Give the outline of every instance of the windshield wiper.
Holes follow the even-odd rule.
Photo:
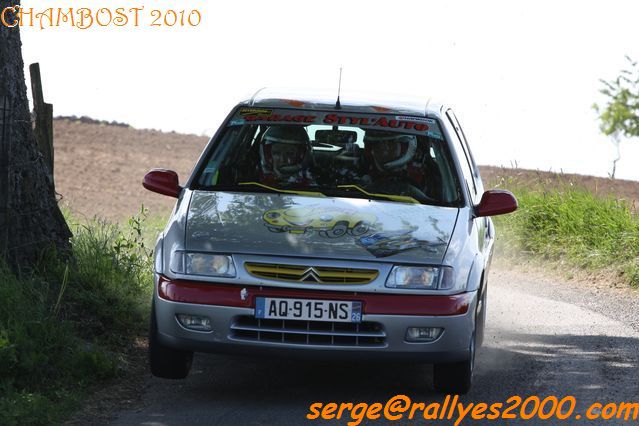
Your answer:
[[[354,184],[349,184],[347,185],[338,185],[337,188],[342,189],[355,189],[364,194],[370,197],[378,198],[407,203],[420,204],[420,202],[414,198],[409,196],[393,195],[389,194],[371,193]]]
[[[223,186],[218,188],[221,190],[233,190],[232,188],[239,190],[243,190],[250,186],[256,186],[261,188],[266,189],[270,192],[290,194],[319,197],[326,197],[323,193],[319,192],[289,189],[285,189],[274,187],[256,182],[239,182],[236,186],[229,187]],[[211,186],[210,189],[217,189],[217,186]]]
[[[251,181],[249,182],[238,182],[237,185],[213,185],[201,187],[202,190],[217,191],[248,191],[250,186],[254,186],[267,190],[263,192],[291,194],[305,196],[320,197],[335,196],[337,191],[334,193],[327,188],[324,192],[279,188],[263,184],[258,182]],[[345,192],[354,189],[366,196],[369,199],[375,199],[388,200],[407,203],[420,204],[420,202],[414,198],[409,196],[393,195],[389,194],[373,193],[369,192],[354,184],[340,185],[334,187]]]

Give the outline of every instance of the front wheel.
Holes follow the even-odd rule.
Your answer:
[[[473,334],[470,344],[470,358],[465,361],[453,363],[447,363],[435,364],[433,368],[433,375],[434,387],[437,392],[444,394],[465,394],[470,390],[472,383],[474,366],[475,350],[475,335]]]
[[[155,302],[152,306],[150,325],[148,350],[151,373],[157,377],[169,379],[183,379],[188,376],[191,366],[193,358],[193,352],[175,349],[165,346],[159,341],[158,336],[157,322],[155,312]]]
[[[349,234],[355,236],[360,236],[364,234],[368,231],[370,227],[368,223],[361,221],[359,221],[356,225],[348,230]]]
[[[340,237],[346,234],[348,229],[348,223],[345,221],[340,221],[335,224],[332,228],[326,231],[327,236],[330,238],[335,238]]]

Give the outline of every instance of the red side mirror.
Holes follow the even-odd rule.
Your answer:
[[[160,194],[178,198],[182,189],[179,185],[179,181],[177,173],[171,170],[163,169],[153,169],[144,176],[143,185],[146,189]]]
[[[516,210],[518,206],[517,200],[511,192],[506,190],[490,190],[483,193],[480,204],[475,207],[476,216],[479,217],[500,215],[512,212]]]

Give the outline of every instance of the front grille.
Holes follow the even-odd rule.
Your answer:
[[[332,267],[326,267],[299,265],[292,265],[261,263],[251,263],[247,262],[245,265],[246,270],[252,275],[259,278],[291,282],[302,282],[326,284],[367,284],[373,281],[378,275],[378,271],[374,269],[363,269]]]
[[[230,339],[251,342],[258,342],[339,347],[362,347],[381,348],[386,347],[386,335],[381,325],[374,322],[350,323],[288,320],[261,319],[248,316],[239,316],[230,328]]]

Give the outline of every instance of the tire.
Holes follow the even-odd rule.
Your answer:
[[[434,388],[436,392],[444,394],[465,394],[471,389],[473,376],[475,351],[475,335],[473,334],[470,344],[470,358],[465,361],[453,363],[442,363],[433,365],[433,376]]]
[[[346,234],[348,230],[348,223],[345,221],[341,221],[337,223],[330,229],[331,230],[326,231],[329,238],[337,238],[342,236]]]
[[[353,236],[360,236],[366,233],[370,228],[369,224],[365,222],[361,221],[360,221],[352,228],[348,229],[348,233]]]
[[[189,351],[179,350],[168,347],[159,342],[158,335],[157,322],[155,312],[155,303],[153,303],[151,313],[148,350],[151,373],[157,377],[168,379],[183,379],[188,376],[191,366],[193,358],[193,352]]]

